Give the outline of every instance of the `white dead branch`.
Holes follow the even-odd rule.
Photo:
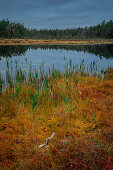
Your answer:
[[[44,144],[39,145],[39,148],[41,148],[47,145],[51,139],[55,136],[55,132],[54,131],[50,138],[48,138],[46,139]]]

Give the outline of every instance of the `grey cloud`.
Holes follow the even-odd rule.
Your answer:
[[[80,26],[93,25],[97,24],[103,20],[108,20],[113,19],[113,0],[6,0],[2,0],[0,4],[0,19],[7,18],[12,21],[24,23],[25,26],[32,28],[34,28],[34,27],[39,29],[44,28],[65,28],[70,27],[68,28],[76,27]]]

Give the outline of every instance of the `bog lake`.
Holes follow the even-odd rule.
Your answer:
[[[50,69],[54,66],[55,68],[60,71],[64,71],[66,62],[72,61],[73,66],[74,65],[78,65],[78,67],[83,60],[84,60],[85,65],[90,65],[93,61],[96,63],[95,65],[97,73],[101,73],[101,70],[105,70],[109,67],[113,67],[113,44],[100,44],[96,45],[0,45],[0,73],[2,77],[4,77],[6,73],[7,67],[7,62],[9,65],[9,69],[11,69],[13,74],[16,70],[16,67],[20,67],[27,72],[31,66],[33,70],[35,70],[40,71],[40,67],[43,66],[44,71],[47,72],[49,71],[49,67]]]

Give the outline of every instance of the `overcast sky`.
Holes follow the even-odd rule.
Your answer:
[[[42,29],[46,28],[48,29],[52,29],[59,28],[57,29],[72,28],[81,27],[99,24],[100,23],[104,20],[109,21],[109,20],[113,20],[113,0],[0,0],[0,20],[8,18],[11,22],[18,22],[22,23],[27,27],[31,28]]]

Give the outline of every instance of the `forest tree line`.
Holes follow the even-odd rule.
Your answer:
[[[92,26],[83,28],[79,27],[80,28],[66,29],[61,29],[63,30],[55,29],[42,29],[44,30],[30,29],[25,27],[24,24],[12,22],[12,23],[7,19],[5,20],[1,20],[0,23],[0,38],[24,38],[41,39],[52,39],[65,40],[84,39],[95,39],[99,38],[104,39],[113,39],[113,21],[111,20],[108,22],[106,22],[105,19],[102,23],[95,26]]]

